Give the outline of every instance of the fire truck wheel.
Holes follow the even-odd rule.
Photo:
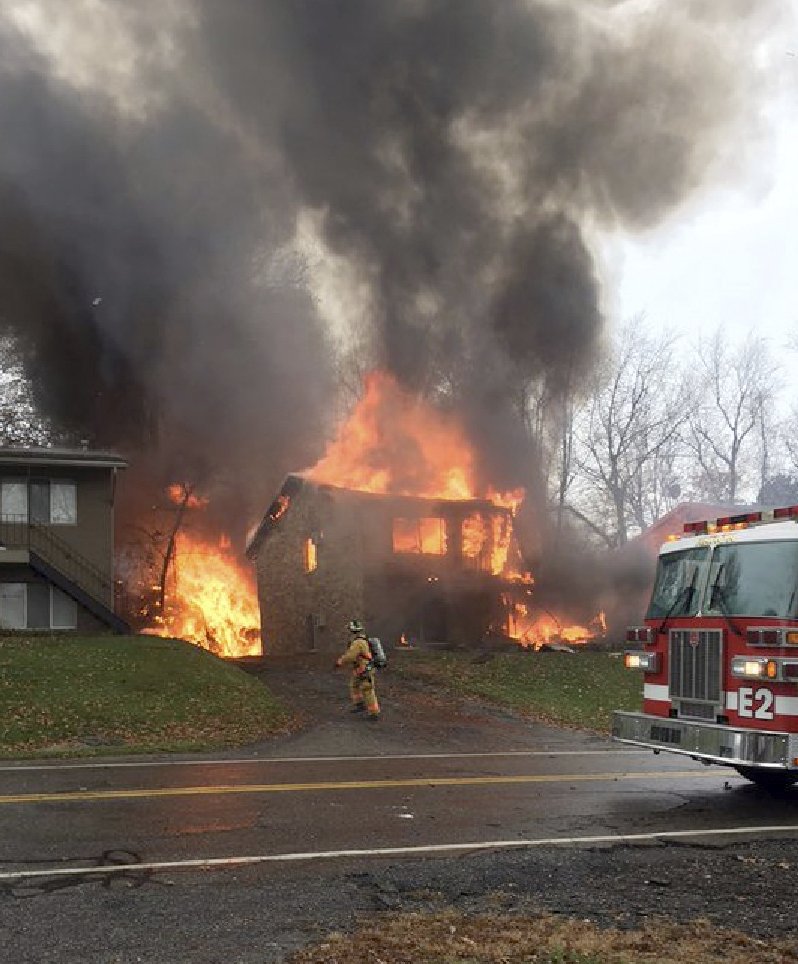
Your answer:
[[[739,766],[735,768],[739,774],[763,789],[771,791],[778,791],[786,789],[798,781],[798,773],[793,771],[773,770],[756,767]]]

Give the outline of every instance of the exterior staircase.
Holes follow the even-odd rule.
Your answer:
[[[4,515],[0,520],[0,546],[9,550],[25,550],[28,555],[28,564],[37,572],[115,631],[124,634],[130,631],[128,624],[113,612],[114,587],[111,578],[61,538],[55,535],[49,527]]]

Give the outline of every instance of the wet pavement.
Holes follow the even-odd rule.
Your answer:
[[[286,950],[376,904],[363,896],[362,879],[384,881],[397,871],[383,853],[389,848],[421,891],[440,880],[460,880],[463,859],[488,868],[507,884],[520,867],[577,867],[585,855],[552,842],[582,838],[583,848],[608,845],[593,838],[644,835],[634,843],[658,844],[650,835],[701,831],[706,837],[662,838],[712,848],[747,847],[747,839],[786,837],[790,847],[798,823],[797,792],[771,798],[730,772],[679,758],[617,747],[598,735],[530,723],[471,701],[453,701],[386,671],[379,680],[384,719],[375,725],[347,711],[345,673],[328,668],[329,659],[311,658],[248,667],[303,713],[303,729],[255,747],[215,755],[9,764],[0,767],[0,923],[11,937],[15,960],[157,960],[248,961],[279,960]],[[118,946],[86,945],[87,930],[109,928]],[[169,921],[170,935],[153,932],[141,915]],[[518,841],[538,841],[534,856],[510,850]],[[487,896],[486,883],[476,883],[474,892]],[[237,860],[263,861],[241,868]]]

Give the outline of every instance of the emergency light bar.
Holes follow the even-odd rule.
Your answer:
[[[798,645],[798,630],[782,627],[753,626],[755,627],[747,627],[746,636],[748,646],[767,647],[775,647],[794,646]]]
[[[751,525],[767,523],[789,519],[798,519],[798,505],[754,512],[742,513],[737,515],[721,517],[714,520],[703,520],[684,523],[683,534],[696,535],[701,535],[746,528]]]

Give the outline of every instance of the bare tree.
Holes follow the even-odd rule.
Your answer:
[[[685,492],[685,478],[688,471],[689,454],[686,450],[682,428],[646,457],[638,460],[638,470],[632,478],[629,494],[630,513],[634,525],[642,531],[675,507]],[[642,439],[641,443],[645,449],[649,439]],[[689,406],[690,400],[687,396],[684,403]]]
[[[164,497],[151,506],[148,513],[135,522],[129,522],[123,529],[123,544],[117,558],[117,566],[121,580],[125,586],[123,603],[126,617],[136,627],[164,624],[169,611],[170,597],[170,583],[174,581],[179,536],[191,528],[190,511],[207,505],[207,499],[196,496],[196,482],[183,481],[169,485]]]
[[[593,394],[577,419],[577,448],[578,494],[568,505],[595,531],[602,531],[607,544],[622,545],[627,541],[630,527],[650,524],[666,493],[676,493],[671,478],[677,457],[681,451],[680,433],[689,416],[691,394],[681,368],[674,360],[674,339],[669,335],[651,336],[640,319],[636,318],[621,330],[593,384]],[[659,497],[652,497],[652,489],[660,489]]]
[[[561,397],[558,415],[556,419],[557,454],[556,487],[556,513],[555,520],[556,530],[558,534],[562,531],[567,498],[571,486],[574,480],[574,424],[575,402],[570,389]]]
[[[46,443],[51,437],[51,430],[46,420],[40,416],[34,404],[29,384],[26,379],[13,342],[9,338],[3,337],[0,340],[0,444],[39,445]]]
[[[762,488],[770,471],[768,443],[779,384],[779,370],[766,341],[752,333],[740,344],[732,346],[719,328],[711,338],[700,343],[697,354],[699,382],[702,386],[699,401],[692,412],[688,440],[697,465],[695,487],[702,497],[721,502],[736,503],[747,488]]]

